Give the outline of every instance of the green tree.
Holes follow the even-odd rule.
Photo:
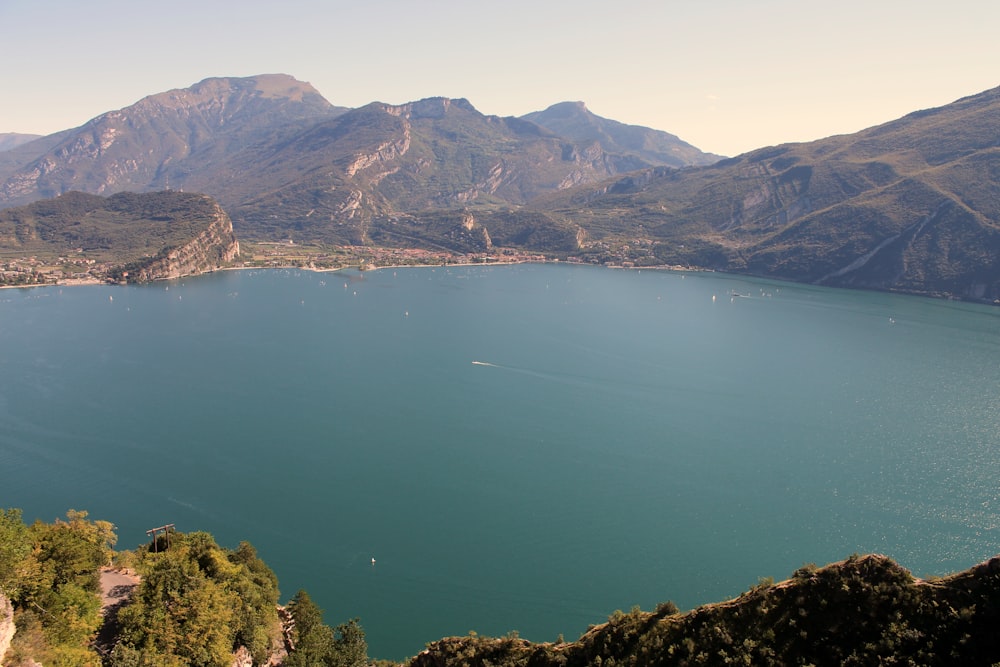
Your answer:
[[[293,638],[294,649],[285,661],[286,667],[311,667],[321,665],[327,667],[364,667],[367,663],[367,646],[364,633],[357,619],[338,625],[335,631],[323,623],[323,611],[315,604],[304,590],[299,590],[288,605],[295,623]]]
[[[238,602],[236,594],[206,575],[186,550],[173,550],[157,555],[154,563],[145,573],[132,603],[121,610],[118,619],[121,626],[121,639],[124,644],[140,652],[144,661],[158,664],[176,662],[187,665],[229,665],[233,646],[232,617]]]
[[[312,600],[306,591],[299,590],[288,605],[294,622],[294,629],[292,639],[294,649],[285,661],[285,667],[313,667],[319,665],[332,665],[334,649],[334,634],[331,628],[323,623],[323,612]]]
[[[88,521],[86,512],[70,510],[64,519],[47,524],[37,521],[22,532],[17,526],[20,521],[20,512],[8,511],[0,521],[5,562],[14,561],[23,553],[23,540],[26,535],[30,545],[30,554],[19,564],[21,575],[16,582],[16,621],[18,630],[15,636],[16,651],[25,657],[50,665],[100,665],[100,659],[90,646],[101,621],[99,596],[100,582],[99,568],[108,560],[111,547],[115,541],[113,526],[107,522]],[[7,541],[13,535],[13,547]]]
[[[280,634],[280,623],[275,612],[279,598],[278,580],[272,570],[257,556],[257,552],[251,544],[245,541],[240,543],[236,551],[229,555],[230,561],[238,567],[239,576],[230,581],[230,587],[238,594],[239,606],[235,611],[236,644],[247,647],[257,664],[265,662],[273,639]]]
[[[367,646],[364,632],[359,623],[359,619],[356,618],[337,626],[335,633],[335,659],[334,664],[338,667],[363,667],[368,663]]]
[[[0,511],[0,592],[10,598],[16,598],[28,570],[28,560],[32,547],[27,528],[23,522],[20,509],[5,509]]]
[[[76,524],[57,521],[54,525],[37,522],[31,526],[30,532],[34,542],[36,558],[42,570],[42,582],[46,589],[55,590],[64,585],[74,583],[94,593],[100,592],[99,568],[105,563],[105,552],[100,543],[94,541],[89,531],[80,529],[80,524]]]
[[[249,649],[256,664],[263,664],[281,634],[276,607],[278,599],[277,579],[249,543],[242,543],[236,551],[222,549],[208,532],[172,533],[170,549],[157,553],[145,552],[137,555],[137,567],[144,576],[131,603],[118,613],[121,642],[109,661],[115,667],[155,664],[228,665],[232,660],[232,652],[240,645]]]

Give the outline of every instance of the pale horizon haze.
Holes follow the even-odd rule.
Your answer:
[[[950,3],[845,0],[839,3],[806,3],[787,0],[677,2],[576,0],[485,2],[381,0],[357,2],[306,0],[224,2],[183,0],[154,4],[120,0],[0,0],[0,59],[2,70],[0,132],[47,134],[82,125],[95,116],[133,104],[144,97],[214,77],[284,73],[311,84],[332,104],[354,108],[375,101],[399,104],[432,96],[465,97],[483,114],[518,116],[564,101],[582,101],[599,116],[669,132],[707,152],[731,156],[764,146],[849,133],[999,86],[1000,41],[994,35],[1000,20],[1000,3],[981,0],[956,0]]]

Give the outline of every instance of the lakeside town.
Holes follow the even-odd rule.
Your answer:
[[[242,252],[240,258],[224,268],[230,269],[251,268],[280,268],[293,267],[319,271],[330,271],[353,267],[366,270],[392,266],[431,266],[470,264],[505,264],[549,261],[544,254],[525,252],[517,249],[497,248],[488,253],[456,253],[447,251],[410,248],[388,248],[364,246],[336,246],[297,244],[289,241],[280,243],[272,242],[241,242]],[[95,284],[114,282],[109,276],[118,264],[79,256],[62,255],[53,257],[34,256],[10,258],[0,258],[0,287]]]
[[[318,271],[333,271],[353,267],[363,271],[386,267],[507,264],[559,261],[574,264],[592,264],[615,268],[655,268],[692,270],[692,267],[665,265],[654,255],[652,242],[648,239],[613,240],[591,241],[575,255],[557,256],[515,248],[494,247],[488,252],[459,253],[443,249],[408,248],[308,243],[251,241],[240,241],[240,256],[221,269],[296,268]],[[16,256],[0,254],[0,287],[17,287],[116,283],[114,276],[122,261],[107,261],[106,256],[89,257],[83,249],[77,249],[74,254]]]

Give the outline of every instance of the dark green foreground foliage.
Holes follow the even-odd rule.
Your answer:
[[[454,638],[438,641],[413,660],[410,667],[490,666],[531,667],[693,665],[992,665],[1000,660],[1000,557],[952,577],[928,582],[914,580],[906,570],[882,556],[857,556],[821,569],[803,568],[789,581],[777,585],[761,584],[733,601],[710,605],[679,615],[669,602],[654,612],[615,613],[607,623],[592,629],[577,641],[567,644],[534,644],[518,639]]]

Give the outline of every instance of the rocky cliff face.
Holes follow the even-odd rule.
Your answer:
[[[240,186],[249,190],[241,202],[219,196],[231,214],[238,231],[250,237],[273,237],[272,229],[280,223],[285,237],[357,243],[371,243],[381,225],[384,241],[405,239],[392,229],[393,218],[416,218],[425,221],[467,210],[479,212],[520,206],[540,195],[585,183],[595,183],[611,175],[661,162],[632,152],[618,154],[604,145],[605,136],[568,140],[528,120],[484,115],[465,100],[436,97],[400,105],[373,103],[312,127],[268,155],[266,165],[295,165],[295,174],[275,189],[275,173],[263,173],[259,164],[246,164]],[[468,246],[468,237],[451,234],[461,245],[452,245],[436,225],[433,239],[416,227],[406,230],[406,243],[442,245],[457,252]],[[221,184],[212,183],[200,188],[206,192],[218,192]]]
[[[102,114],[82,126],[31,142],[21,151],[0,152],[0,207],[20,205],[74,191],[105,195],[123,191],[185,190],[210,194],[229,212],[240,235],[249,238],[368,243],[372,236],[371,226],[391,217],[521,206],[536,196],[648,166],[701,164],[712,159],[668,134],[607,121],[581,109],[567,136],[525,119],[480,114],[467,99],[435,97],[398,105],[375,102],[351,111],[333,106],[308,84],[283,75],[262,75],[253,77],[207,79],[191,87],[152,95],[126,108]],[[440,243],[417,234],[407,243]]]
[[[62,278],[69,267],[75,274],[84,266],[88,278],[121,282],[141,282],[189,275],[218,269],[240,253],[230,217],[214,199],[202,194],[173,191],[151,193],[122,192],[109,197],[73,192],[20,207],[0,210],[0,251],[8,258],[43,258],[62,268]]]
[[[12,606],[8,598],[0,593],[0,663],[2,663],[5,654],[9,647],[15,631]]]
[[[27,163],[7,173],[0,187],[0,203],[15,205],[76,190],[97,194],[108,194],[125,190],[144,191],[171,188],[198,189],[205,172],[213,173],[223,167],[218,163],[226,156],[266,136],[279,140],[323,119],[333,117],[345,110],[328,103],[312,86],[286,75],[273,74],[242,78],[210,78],[191,87],[151,95],[126,108],[108,112],[67,133],[56,144]]]
[[[147,282],[157,280],[178,278],[217,270],[237,257],[240,252],[239,243],[234,234],[232,223],[229,217],[218,204],[213,202],[213,213],[205,230],[188,242],[178,247],[163,250],[156,256],[134,262],[122,268],[119,278],[127,282]]]

